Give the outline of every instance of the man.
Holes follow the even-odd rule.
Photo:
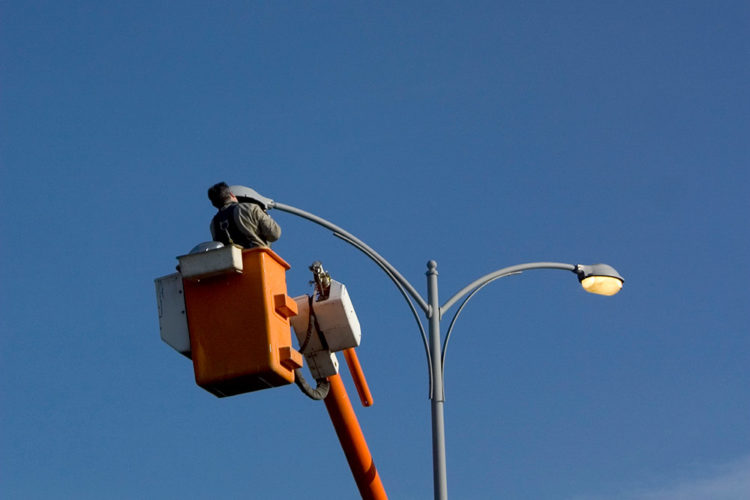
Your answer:
[[[222,182],[210,187],[207,194],[211,202],[218,210],[211,222],[210,228],[213,240],[218,241],[226,245],[233,243],[245,248],[264,247],[270,247],[270,242],[278,240],[281,234],[281,230],[277,223],[267,214],[260,204],[251,202],[240,203],[227,184]]]

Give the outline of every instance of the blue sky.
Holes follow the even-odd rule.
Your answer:
[[[356,490],[323,405],[306,399],[293,385],[220,400],[194,385],[192,365],[160,341],[153,279],[173,271],[177,257],[209,237],[207,187],[218,181],[248,185],[270,198],[321,215],[360,237],[393,264],[423,294],[427,260],[437,260],[442,301],[484,273],[526,261],[609,262],[628,280],[622,293],[610,299],[586,294],[568,272],[534,271],[500,280],[479,293],[461,314],[446,360],[448,487],[452,499],[742,499],[750,497],[750,344],[748,234],[750,75],[750,7],[747,2],[383,2],[222,2],[0,1],[0,160],[1,190],[0,301],[0,490],[5,498],[356,498]],[[423,347],[411,313],[396,289],[373,263],[322,228],[288,214],[272,210],[284,233],[273,249],[293,266],[286,277],[290,296],[310,293],[308,265],[318,259],[348,288],[364,331],[359,353],[376,405],[356,410],[387,491],[394,500],[432,497],[428,383]]]

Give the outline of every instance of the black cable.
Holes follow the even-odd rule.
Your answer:
[[[305,395],[314,400],[322,400],[327,396],[330,388],[330,384],[328,380],[324,378],[316,380],[317,386],[314,390],[305,379],[301,369],[295,369],[295,383]],[[313,296],[308,296],[309,315],[308,324],[305,340],[301,345],[299,350],[302,354],[306,354],[306,349],[312,336],[313,328],[317,331],[321,344],[325,350],[328,350],[328,345],[320,329],[313,307]]]
[[[305,350],[311,338],[312,334],[313,323],[312,318],[312,296],[308,296],[308,322],[305,340],[302,343],[299,350],[303,355],[306,354]]]

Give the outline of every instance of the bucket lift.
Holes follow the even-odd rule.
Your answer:
[[[372,399],[354,350],[361,340],[360,326],[345,285],[330,279],[318,261],[311,266],[315,280],[315,294],[291,298],[287,295],[285,272],[291,267],[269,248],[242,249],[237,246],[206,243],[197,246],[190,254],[179,257],[178,272],[155,279],[161,337],[170,346],[193,361],[196,383],[219,398],[294,383],[305,386],[302,375],[303,354],[320,389],[325,384],[326,391],[302,390],[315,399],[323,399],[361,495],[367,499],[388,499],[338,371],[338,361],[334,352],[343,351],[363,406],[371,406]],[[290,325],[294,328],[300,347],[299,352],[292,347]]]

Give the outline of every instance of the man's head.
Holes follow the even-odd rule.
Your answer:
[[[236,197],[232,193],[228,185],[224,182],[221,182],[214,185],[208,189],[208,197],[214,207],[221,208],[230,201],[236,200]]]

